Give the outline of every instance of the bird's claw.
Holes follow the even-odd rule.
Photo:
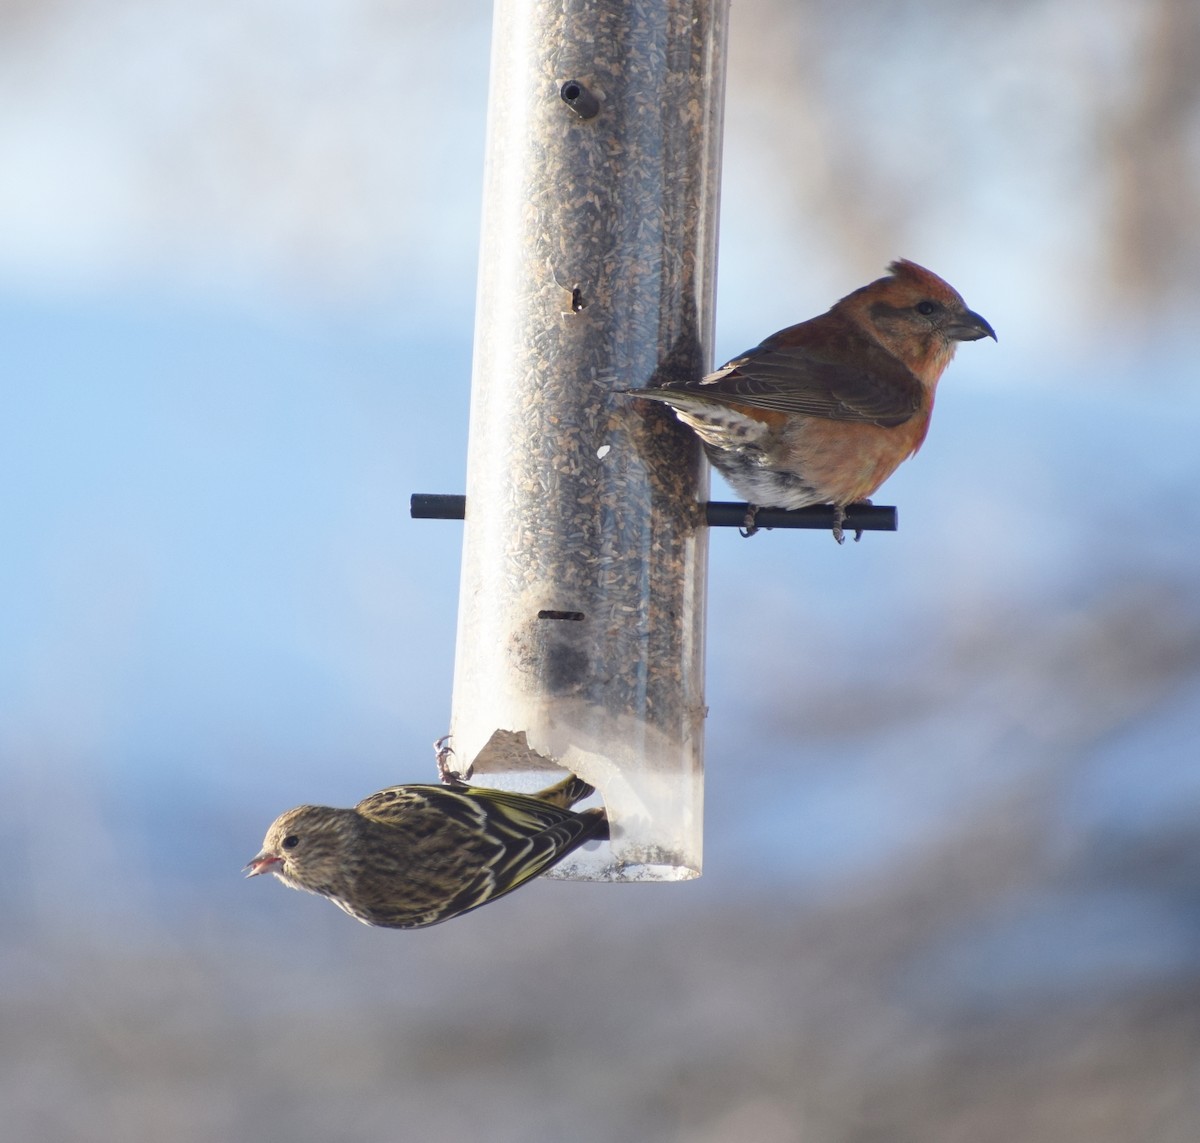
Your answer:
[[[739,534],[744,538],[748,538],[756,534],[759,529],[756,521],[756,517],[759,509],[757,504],[747,504],[747,508],[742,525],[739,529]]]
[[[845,538],[844,524],[847,516],[846,506],[835,504],[834,509],[833,537],[839,545],[844,544]],[[854,541],[859,543],[865,530],[861,528],[854,528]],[[871,505],[871,500],[856,501],[854,505]]]
[[[434,741],[435,756],[439,779],[443,784],[453,786],[467,786],[467,775],[451,767],[450,760],[455,756],[455,752],[449,744],[451,735],[447,734]]]
[[[861,500],[855,501],[854,506],[871,506],[872,502],[868,497]],[[860,541],[864,533],[864,529],[856,527],[854,539],[856,543]]]
[[[833,521],[832,534],[837,544],[841,545],[845,543],[845,538],[843,526],[846,516],[846,512],[844,506],[836,503],[833,507]]]

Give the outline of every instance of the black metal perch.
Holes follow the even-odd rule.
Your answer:
[[[794,510],[759,508],[755,520],[759,529],[787,528],[831,531],[834,525],[834,508],[829,504]],[[411,495],[410,514],[413,519],[435,519],[464,520],[466,497],[461,494],[439,494],[415,493]],[[858,504],[847,506],[842,526],[847,531],[897,531],[897,509],[893,506]],[[743,527],[748,505],[736,502],[707,502],[706,507],[706,522],[711,527]]]

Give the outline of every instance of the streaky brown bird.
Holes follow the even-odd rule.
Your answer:
[[[361,800],[352,810],[305,804],[281,814],[269,828],[261,851],[246,867],[248,877],[271,872],[290,887],[325,896],[349,914],[369,925],[397,928],[423,928],[463,914],[515,890],[588,841],[608,838],[608,824],[604,809],[570,810],[571,806],[593,793],[592,787],[573,775],[544,790],[528,795],[467,785],[448,786],[409,784],[390,787]]]

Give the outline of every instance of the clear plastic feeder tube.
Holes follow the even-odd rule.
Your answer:
[[[704,648],[707,471],[695,441],[663,406],[629,397],[628,389],[701,374],[710,366],[727,0],[497,0],[495,14],[461,587],[451,737],[458,767],[474,763],[474,782],[529,791],[571,769],[600,790],[612,824],[612,842],[577,852],[555,871],[561,876],[606,880],[675,880],[699,875],[702,855]]]

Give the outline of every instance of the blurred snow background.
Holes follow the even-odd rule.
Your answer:
[[[771,1143],[1194,1140],[1200,1133],[1200,450],[1200,401],[1191,349],[1200,276],[1200,9],[1186,0],[1034,0],[975,4],[757,0],[732,11],[716,358],[723,360],[909,257],[936,269],[997,327],[1000,344],[965,345],[947,378],[927,446],[876,498],[900,506],[901,530],[840,549],[818,534],[712,537],[706,876],[691,885],[622,887],[543,883],[455,924],[413,935],[367,930],[320,901],[237,876],[275,813],[302,800],[346,804],[387,783],[431,778],[430,744],[449,718],[460,526],[407,519],[408,493],[462,489],[490,17],[489,4],[325,3],[58,0],[0,6],[0,852],[0,1114],[18,1140],[621,1140]]]

